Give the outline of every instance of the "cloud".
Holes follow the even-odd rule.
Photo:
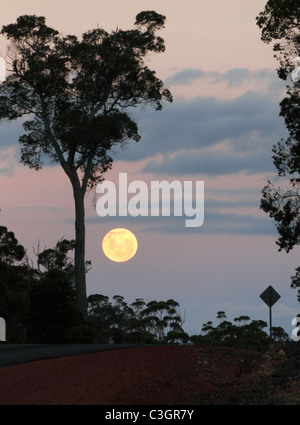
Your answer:
[[[189,68],[178,71],[165,80],[165,84],[168,85],[182,85],[181,86],[193,84],[196,80],[204,79],[208,79],[210,80],[209,84],[216,84],[224,82],[230,87],[238,86],[246,82],[253,81],[259,82],[262,80],[267,80],[272,83],[276,77],[276,72],[273,70],[268,68],[255,70],[250,70],[246,68],[233,68],[221,73],[217,71],[204,71],[200,69]]]
[[[210,77],[214,78],[218,77],[219,73],[215,71],[210,72],[206,72],[200,69],[198,69],[189,68],[177,72],[165,80],[165,84],[168,86],[169,85],[179,84],[180,85],[188,85],[192,84],[195,80],[203,78]]]
[[[14,175],[15,173],[15,168],[17,164],[16,161],[16,149],[13,147],[6,147],[5,149],[1,150],[0,151],[0,174],[7,176],[5,177],[10,177]]]
[[[22,126],[22,120],[13,121],[3,120],[1,121],[0,122],[0,150],[7,146],[18,146],[18,142],[19,136],[23,134],[24,130]]]
[[[152,219],[144,229],[146,231],[159,233],[182,234],[201,234],[206,235],[210,234],[237,235],[241,235],[276,236],[276,230],[274,225],[268,218],[260,217],[256,217],[252,215],[243,215],[236,213],[222,213],[207,211],[205,211],[204,218],[204,222],[201,227],[187,228],[184,227],[184,218],[170,217],[168,222],[164,216],[159,220]]]
[[[231,212],[220,212],[210,209],[208,204],[205,203],[204,222],[202,226],[189,228],[185,227],[185,222],[186,216],[178,217],[171,216],[167,217],[160,216],[158,217],[146,216],[130,217],[132,216],[122,217],[117,216],[95,217],[86,217],[86,225],[108,225],[111,227],[140,227],[144,232],[172,234],[212,234],[235,235],[255,235],[276,236],[276,229],[274,223],[267,217],[259,217],[249,214],[239,214],[238,207]],[[73,222],[73,219],[67,219],[68,223]],[[220,209],[222,204],[220,201]]]
[[[267,158],[271,158],[271,148],[278,140],[287,135],[283,119],[279,117],[279,110],[278,99],[274,96],[252,91],[248,91],[235,99],[218,99],[211,97],[198,97],[191,99],[175,99],[174,104],[166,105],[164,109],[159,112],[148,110],[144,114],[138,110],[135,116],[143,139],[137,144],[129,144],[126,150],[115,152],[114,159],[131,162],[144,159],[153,160],[151,165],[155,166],[155,156],[160,155],[161,164],[156,164],[154,171],[163,170],[165,164],[167,173],[171,172],[171,165],[180,166],[181,173],[186,163],[186,171],[190,160],[193,172],[211,168],[211,173],[228,173],[231,165],[233,172],[248,168],[250,173],[265,169],[263,155]],[[201,162],[206,162],[205,168],[201,166]],[[170,160],[169,154],[175,155]],[[184,161],[180,164],[179,156]],[[147,173],[151,166],[147,165]],[[267,165],[268,171],[271,165]]]
[[[20,155],[20,149],[18,141],[19,137],[24,131],[20,120],[14,122],[10,122],[7,120],[2,120],[0,123],[0,174],[10,177],[14,175],[17,164],[18,166]]]
[[[233,174],[244,172],[249,175],[258,173],[262,171],[271,172],[275,169],[271,158],[265,158],[262,149],[259,149],[248,152],[241,153],[234,150],[225,151],[221,149],[217,150],[209,148],[204,148],[198,150],[180,151],[171,156],[166,155],[159,162],[155,159],[148,161],[146,166],[143,168],[143,172],[164,175],[168,174],[173,175],[177,174],[184,175],[198,174],[202,175],[211,176]]]

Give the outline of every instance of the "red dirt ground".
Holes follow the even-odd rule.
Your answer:
[[[279,365],[285,362],[287,357],[284,351],[274,350],[265,354],[236,348],[197,346],[159,346],[155,347],[143,347],[42,360],[0,369],[0,405],[163,405],[272,404],[300,404],[300,381],[296,379],[278,377],[274,372]]]

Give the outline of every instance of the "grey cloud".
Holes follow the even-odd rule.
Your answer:
[[[98,217],[87,217],[86,222],[87,226],[94,225],[109,225],[112,227],[127,227],[134,230],[134,226],[138,226],[145,232],[167,233],[190,234],[209,234],[254,235],[276,236],[277,232],[273,221],[266,217],[258,217],[251,215],[243,215],[236,213],[221,213],[205,208],[204,221],[203,225],[199,227],[185,227],[185,217],[150,217],[152,216],[144,217],[106,217],[102,218]]]
[[[215,208],[231,208],[250,207],[254,207],[259,208],[259,203],[261,202],[257,199],[260,194],[257,190],[252,196],[248,196],[245,200],[245,198],[239,199],[241,196],[241,190],[237,191],[237,195],[235,196],[235,200],[222,200],[222,201],[212,198],[206,198],[205,201],[205,207],[210,209]],[[232,195],[236,191],[232,190],[229,196]],[[246,196],[245,195],[244,190],[242,195]]]
[[[200,69],[198,69],[188,68],[177,72],[165,80],[165,84],[168,85],[178,84],[181,85],[187,85],[192,84],[195,80],[208,77],[212,77],[217,78],[219,75],[219,73],[215,71],[211,72],[207,72]]]
[[[200,69],[189,68],[177,72],[172,75],[165,81],[166,85],[189,85],[200,79],[211,79],[210,84],[216,84],[222,82],[227,82],[229,87],[237,86],[245,82],[245,81],[267,79],[273,82],[277,77],[277,73],[273,70],[268,68],[256,70],[250,70],[246,68],[237,68],[231,69],[222,73],[217,71],[204,71]]]
[[[241,208],[253,208],[259,211],[259,200],[260,194],[258,190],[245,199],[249,192],[242,190],[232,190],[228,192],[227,200],[217,200],[210,196],[205,196],[204,207],[204,222],[202,226],[189,228],[185,227],[185,221],[186,217],[183,209],[183,215],[180,217],[174,216],[172,211],[169,217],[165,217],[161,216],[157,217],[147,216],[128,217],[111,216],[101,217],[95,216],[86,218],[87,227],[96,225],[100,226],[123,227],[127,227],[134,230],[135,226],[141,231],[161,233],[196,234],[229,234],[236,235],[240,234],[249,235],[257,235],[276,236],[276,229],[274,223],[266,216],[256,216],[252,214],[241,214]],[[226,208],[226,212],[222,211]]]
[[[150,172],[163,175],[177,175],[195,174],[206,175],[225,175],[243,172],[247,174],[255,174],[262,171],[267,172],[273,172],[274,166],[271,158],[263,155],[261,151],[253,151],[242,154],[232,151],[227,152],[207,150],[203,149],[197,151],[183,152],[171,157],[166,156],[162,161],[158,162],[152,160],[144,167],[143,172]]]
[[[8,146],[18,146],[18,140],[20,136],[20,135],[24,134],[24,129],[23,129],[21,120],[13,121],[11,122],[7,120],[2,120],[4,121],[0,121],[0,150]]]
[[[279,101],[271,95],[266,95],[251,91],[244,94],[234,99],[225,99],[221,100],[210,97],[198,97],[190,100],[176,99],[173,104],[167,106],[160,112],[149,110],[145,113],[137,112],[135,118],[138,122],[142,140],[136,144],[130,143],[125,151],[117,151],[114,158],[126,161],[134,161],[152,157],[158,154],[164,154],[193,149],[202,149],[216,144],[226,139],[230,139],[232,148],[240,153],[258,149],[265,149],[269,152],[273,144],[286,135],[283,119],[279,117]]]
[[[207,218],[204,222],[204,225],[206,222],[206,228],[204,227],[203,231],[206,233],[237,234],[252,235],[256,235],[275,236],[277,233],[274,223],[267,217],[258,217],[251,215],[244,215],[232,213],[224,213],[210,212]]]
[[[276,72],[271,69],[266,69],[256,70],[252,71],[245,68],[237,68],[226,71],[218,76],[219,80],[226,80],[229,87],[238,86],[247,81],[255,81],[259,82],[262,80],[267,80],[269,84],[272,84],[275,80],[277,83],[278,79]],[[217,78],[216,81],[217,83]]]
[[[19,137],[24,131],[22,127],[21,121],[11,122],[4,120],[0,122],[0,174],[6,175],[8,177],[12,177],[15,173],[15,166],[19,163],[20,153],[20,149],[18,141]]]
[[[15,171],[16,161],[17,163],[15,149],[13,148],[5,148],[1,150],[0,151],[0,174],[2,174],[8,177],[10,177],[14,175]]]

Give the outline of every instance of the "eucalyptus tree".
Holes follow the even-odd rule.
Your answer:
[[[273,43],[274,56],[278,59],[279,66],[277,70],[279,77],[287,82],[286,97],[280,102],[280,114],[284,119],[289,135],[286,140],[282,139],[273,147],[273,160],[279,176],[287,178],[287,185],[285,189],[275,186],[270,180],[262,191],[261,207],[276,223],[279,237],[276,242],[281,250],[288,252],[295,246],[300,244],[300,163],[300,82],[289,78],[293,70],[295,61],[300,55],[300,4],[298,0],[269,0],[264,9],[257,18],[257,23],[262,32],[262,40],[267,43]]]
[[[2,262],[11,265],[20,262],[24,259],[26,251],[24,247],[17,242],[19,241],[15,238],[15,234],[11,231],[8,231],[7,227],[3,226],[0,226],[0,262]]]
[[[147,303],[144,308],[141,312],[141,315],[144,319],[144,323],[146,327],[146,330],[153,334],[158,342],[162,342],[170,331],[174,331],[178,332],[183,333],[183,330],[181,326],[184,322],[185,319],[181,317],[179,309],[179,303],[172,299],[165,301],[158,301],[154,300]]]
[[[135,141],[139,140],[138,126],[130,114],[135,106],[151,105],[157,110],[161,110],[163,100],[173,101],[169,90],[165,89],[162,82],[144,62],[150,52],[160,53],[165,50],[164,40],[155,33],[164,27],[165,17],[153,11],[145,11],[137,14],[134,29],[125,31],[117,29],[109,33],[100,27],[84,33],[80,40],[74,35],[61,36],[58,31],[48,26],[44,17],[32,15],[19,16],[16,23],[3,26],[1,32],[10,42],[9,55],[11,68],[7,78],[0,86],[0,119],[16,120],[28,116],[23,125],[25,132],[19,139],[21,146],[21,163],[37,170],[41,169],[46,158],[61,165],[71,184],[75,203],[75,280],[78,306],[84,318],[87,318],[86,276],[85,269],[85,216],[84,199],[86,192],[104,178],[103,174],[112,166],[112,148],[131,139]]]
[[[268,0],[264,10],[260,12],[256,19],[257,24],[261,30],[261,38],[264,43],[273,43],[274,57],[278,60],[279,66],[277,70],[279,77],[285,80],[292,69],[293,65],[290,60],[299,55],[300,29],[300,6],[298,0]]]

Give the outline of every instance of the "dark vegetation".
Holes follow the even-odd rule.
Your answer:
[[[211,321],[204,324],[199,335],[188,335],[182,328],[184,320],[181,316],[179,303],[174,300],[145,302],[141,297],[129,304],[119,295],[115,295],[111,301],[108,296],[97,294],[88,296],[88,320],[83,320],[76,303],[76,291],[74,281],[74,263],[73,259],[74,241],[63,239],[59,240],[54,248],[40,251],[38,247],[34,252],[36,256],[36,265],[28,258],[25,248],[19,244],[14,234],[5,227],[0,225],[0,316],[6,320],[7,343],[129,343],[152,344],[198,344],[221,345],[259,349],[265,349],[269,343],[269,336],[263,329],[268,326],[266,322],[259,320],[251,320],[247,315],[234,319],[234,324],[228,321],[224,312],[218,312],[217,318],[220,323],[214,327]],[[282,328],[273,328],[273,341],[285,341],[289,338]],[[91,265],[87,261],[86,270]]]
[[[284,121],[289,134],[286,140],[282,139],[273,146],[273,160],[278,176],[284,179],[284,187],[278,187],[269,181],[262,191],[261,209],[269,215],[275,222],[279,236],[276,242],[279,251],[284,250],[288,252],[300,244],[300,164],[299,156],[300,150],[300,129],[299,125],[300,109],[300,81],[292,81],[291,76],[294,66],[291,61],[300,55],[300,36],[299,32],[300,12],[300,4],[298,0],[269,0],[264,9],[256,19],[261,32],[261,38],[264,43],[272,43],[274,55],[278,62],[277,73],[279,78],[286,82],[286,96],[280,103],[280,115]],[[296,275],[291,277],[291,288],[300,288],[300,267],[296,267]],[[300,302],[300,289],[297,296]]]

